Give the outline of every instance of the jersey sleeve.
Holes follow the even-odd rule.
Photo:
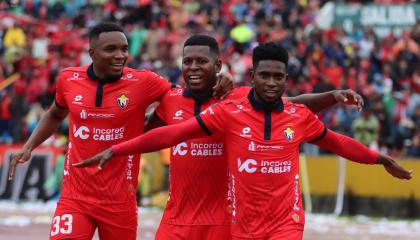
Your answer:
[[[64,91],[65,88],[64,83],[65,83],[64,79],[63,72],[61,72],[58,77],[57,83],[56,85],[55,102],[56,106],[60,108],[67,109],[68,107],[67,103],[66,103]]]
[[[149,99],[152,102],[159,101],[163,100],[162,99],[171,87],[172,86],[170,82],[161,76],[153,72],[148,72],[148,81],[146,82],[148,91]]]
[[[305,121],[306,123],[305,136],[305,140],[303,141],[309,142],[311,143],[323,138],[327,132],[327,128],[324,125],[315,114],[314,114],[308,109],[304,109],[306,110],[306,114],[307,116]]]
[[[247,96],[251,88],[247,86],[240,86],[242,87],[237,87],[231,90],[231,91],[227,97],[226,96],[225,100],[236,100]]]
[[[167,109],[168,95],[166,95],[162,98],[161,102],[157,108],[156,107],[155,113],[162,121],[167,122],[166,115],[168,114],[166,113]]]
[[[222,104],[218,104],[209,107],[200,113],[196,118],[201,127],[209,136],[215,134],[217,134],[223,132],[226,125],[226,119],[225,114],[222,107]]]

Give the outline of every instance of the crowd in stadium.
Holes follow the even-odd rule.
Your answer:
[[[350,107],[337,106],[320,114],[320,117],[329,128],[353,136],[366,145],[393,156],[420,156],[420,22],[405,31],[399,36],[391,34],[380,39],[371,28],[357,29],[348,34],[340,26],[322,30],[316,27],[315,17],[325,1],[314,0],[302,1],[260,1],[238,0],[200,1],[169,1],[127,0],[123,1],[87,0],[23,0],[23,1],[0,1],[0,95],[0,143],[21,143],[29,136],[44,111],[54,100],[56,75],[65,67],[89,64],[87,30],[102,20],[117,21],[123,26],[129,39],[130,67],[141,69],[151,69],[174,83],[182,84],[180,62],[184,40],[192,34],[205,33],[215,37],[219,41],[224,69],[231,73],[237,86],[249,84],[249,69],[252,64],[251,57],[252,50],[259,42],[276,41],[288,49],[290,57],[288,91],[289,96],[305,93],[329,91],[335,89],[352,88],[365,98],[365,107],[361,113]],[[61,132],[50,143],[59,146],[65,145],[66,126],[62,125]],[[406,1],[375,1],[380,2],[410,2]]]

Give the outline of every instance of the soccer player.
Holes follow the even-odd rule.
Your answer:
[[[252,81],[254,86],[247,96],[237,101],[228,101],[209,107],[198,116],[182,123],[153,130],[128,142],[114,146],[87,160],[74,166],[85,166],[99,162],[100,168],[115,155],[120,155],[153,151],[191,139],[203,138],[207,134],[223,139],[227,149],[229,170],[232,175],[232,238],[237,239],[301,239],[303,234],[304,214],[300,198],[298,156],[300,143],[304,141],[311,142],[356,162],[372,164],[383,164],[387,171],[395,177],[406,179],[411,179],[411,173],[399,166],[393,159],[370,150],[354,140],[327,130],[319,120],[304,105],[294,104],[280,98],[284,90],[287,77],[286,70],[288,60],[287,51],[275,44],[270,43],[257,47],[254,51]],[[177,151],[184,154],[193,151],[194,143],[190,143],[189,148],[179,147]],[[191,168],[195,166],[196,159],[188,161]],[[194,180],[198,183],[203,180],[199,178]],[[212,170],[211,162],[208,171]],[[217,149],[213,153],[217,154]]]
[[[51,135],[59,126],[65,117],[69,115],[69,138],[68,149],[65,161],[61,197],[58,203],[52,222],[50,233],[50,239],[91,239],[97,227],[100,239],[136,239],[137,227],[137,215],[136,192],[138,182],[139,160],[139,155],[120,156],[110,168],[98,175],[94,169],[81,169],[71,168],[71,164],[85,159],[101,149],[106,149],[112,145],[137,136],[143,132],[145,111],[150,104],[161,99],[172,85],[165,79],[150,71],[141,71],[125,67],[128,56],[128,42],[121,27],[112,23],[100,23],[92,29],[89,36],[90,42],[89,53],[93,63],[89,66],[65,68],[58,77],[55,102],[42,118],[34,132],[19,152],[11,160],[8,179],[12,179],[16,165],[28,161],[32,151]],[[220,83],[221,89],[226,85]]]
[[[228,177],[226,151],[223,141],[214,137],[208,137],[187,141],[179,144],[172,149],[170,169],[170,195],[159,227],[156,234],[156,239],[160,240],[167,239],[230,239],[230,222],[231,215],[228,209]],[[151,120],[145,129],[161,126],[177,124],[193,117],[219,100],[212,98],[212,90],[216,80],[216,74],[221,68],[218,45],[215,39],[209,36],[201,35],[194,35],[185,41],[183,51],[182,72],[187,88],[173,88],[165,95]],[[304,102],[316,111],[335,103],[345,97],[353,99],[353,103],[362,103],[361,97],[351,91],[346,90],[330,92],[325,94],[311,94],[288,99],[291,101]],[[239,98],[247,95],[250,87],[240,87],[232,90],[227,99]]]

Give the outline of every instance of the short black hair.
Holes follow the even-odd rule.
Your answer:
[[[273,42],[268,42],[266,43],[261,44],[254,48],[252,58],[253,63],[253,67],[255,70],[257,66],[260,61],[267,60],[274,60],[279,61],[284,63],[287,68],[289,58],[287,50],[280,45],[280,44]]]
[[[206,35],[193,35],[186,40],[184,44],[184,48],[188,46],[207,46],[210,48],[210,52],[216,56],[217,58],[219,55],[219,47],[217,41],[213,37]]]
[[[91,29],[89,33],[89,41],[91,41],[98,38],[101,33],[107,32],[111,32],[115,31],[124,33],[124,29],[119,25],[115,23],[111,22],[101,22]]]

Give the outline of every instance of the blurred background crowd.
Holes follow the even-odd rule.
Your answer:
[[[397,33],[392,31],[380,37],[372,27],[359,28],[355,26],[349,31],[336,23],[326,28],[318,27],[317,16],[330,1],[314,0],[281,0],[275,1],[259,0],[155,0],[2,0],[0,4],[0,144],[21,143],[30,135],[42,114],[53,103],[57,73],[66,67],[90,64],[87,33],[89,28],[103,20],[117,21],[125,28],[129,41],[130,58],[128,64],[132,68],[153,70],[173,83],[183,84],[180,67],[183,42],[190,34],[204,33],[215,37],[219,41],[224,69],[233,75],[237,86],[249,84],[249,70],[252,64],[251,57],[253,47],[261,42],[276,41],[288,49],[290,55],[288,91],[289,96],[312,92],[317,93],[336,89],[351,88],[365,97],[365,107],[362,114],[349,107],[337,106],[321,113],[320,117],[329,128],[352,136],[374,149],[397,157],[420,156],[420,20],[420,16],[416,15],[417,22]],[[49,143],[55,146],[64,146],[66,142],[67,127],[64,123],[60,131]],[[416,1],[400,0],[379,0],[375,1],[341,1],[349,4],[370,2],[377,4],[412,4]],[[319,154],[317,149],[306,146],[305,151],[310,154]]]

